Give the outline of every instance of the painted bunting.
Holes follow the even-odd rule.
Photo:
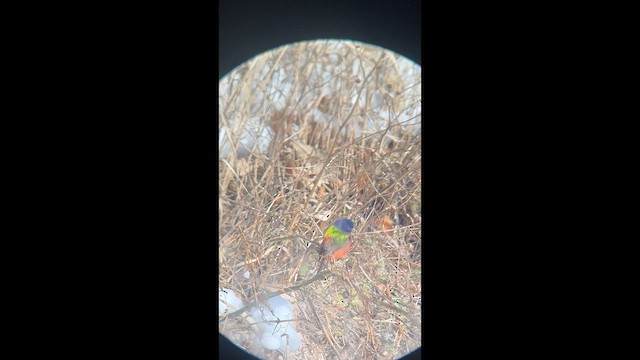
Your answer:
[[[321,271],[324,266],[324,259],[329,258],[335,260],[344,258],[348,253],[350,249],[352,241],[351,238],[351,232],[354,227],[353,222],[346,218],[340,218],[330,227],[325,231],[323,241],[320,247],[320,269],[317,271]]]

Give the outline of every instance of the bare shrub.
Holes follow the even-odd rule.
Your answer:
[[[421,346],[421,265],[420,261],[421,227],[421,145],[420,128],[421,114],[420,69],[399,56],[379,48],[352,42],[326,40],[295,44],[258,56],[230,73],[220,84],[220,127],[221,151],[219,183],[220,286],[232,289],[248,302],[262,300],[263,295],[275,292],[286,293],[296,310],[296,327],[302,338],[302,348],[286,357],[322,359],[329,358],[392,359]],[[342,215],[355,222],[353,249],[346,259],[329,265],[329,271],[313,279],[318,266],[316,249],[326,228]],[[278,358],[285,354],[260,350],[251,326],[244,316],[225,316],[220,319],[219,331],[245,349],[265,358]]]

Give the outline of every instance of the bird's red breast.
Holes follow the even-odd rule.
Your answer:
[[[334,250],[331,246],[332,242],[330,237],[323,237],[323,246],[324,250],[331,254],[330,258],[333,260],[343,259],[348,253],[350,249],[351,243],[351,236],[349,236],[348,240],[345,246]]]
[[[332,254],[331,259],[335,260],[345,258],[348,253],[350,249],[351,243],[351,237],[349,237],[349,239],[346,245],[342,248],[337,250]]]

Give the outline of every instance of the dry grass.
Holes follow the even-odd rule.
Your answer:
[[[302,337],[302,349],[285,357],[312,359],[392,359],[421,346],[421,285],[420,281],[421,201],[420,74],[408,76],[397,55],[360,44],[332,41],[293,44],[256,58],[237,69],[220,83],[220,129],[226,134],[223,140],[232,151],[220,161],[219,210],[220,286],[232,289],[248,303],[266,293],[297,284],[314,276],[318,264],[316,247],[324,230],[339,217],[346,216],[354,221],[354,245],[347,259],[329,265],[330,274],[286,293],[296,309],[296,328]],[[221,318],[219,330],[240,346],[264,358],[282,358],[282,353],[261,351],[252,328],[242,316]],[[240,129],[251,127],[256,136],[270,140],[247,147],[241,145]],[[251,275],[248,280],[242,276],[247,270]]]

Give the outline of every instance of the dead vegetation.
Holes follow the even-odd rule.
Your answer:
[[[320,41],[290,45],[252,59],[221,81],[220,104],[221,153],[219,182],[220,286],[234,290],[247,303],[265,294],[298,284],[313,277],[318,266],[316,246],[321,240],[323,231],[340,216],[354,220],[354,245],[347,259],[330,265],[327,275],[286,293],[296,311],[296,328],[302,337],[302,347],[298,352],[286,354],[286,358],[315,359],[394,359],[420,346],[421,300],[421,196],[420,69],[407,73],[399,56],[375,47],[349,42]],[[284,354],[261,350],[250,324],[241,316],[220,319],[219,331],[242,347],[263,358],[283,358]],[[247,271],[251,274],[248,280],[242,275]]]

